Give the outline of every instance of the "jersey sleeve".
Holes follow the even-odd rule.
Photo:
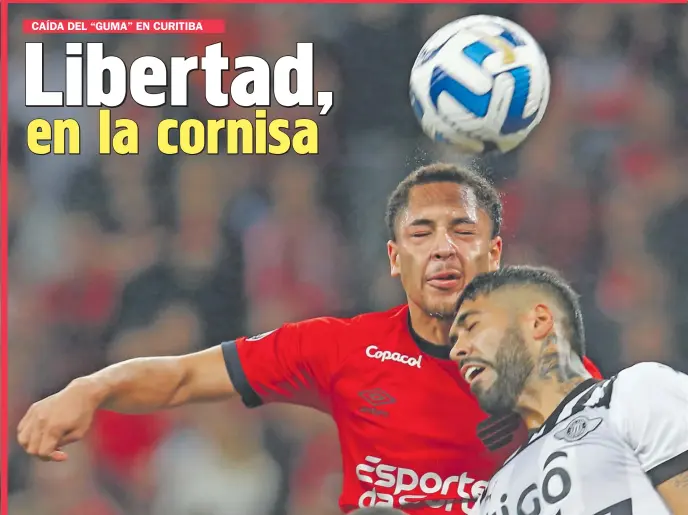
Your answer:
[[[227,370],[234,387],[247,407],[252,408],[268,403],[281,402],[306,406],[329,412],[330,383],[338,356],[338,343],[341,339],[342,323],[332,319],[320,318],[297,323],[286,324],[275,330],[252,337],[244,337],[221,344]]]
[[[642,363],[629,368],[621,372],[614,383],[610,407],[611,419],[616,425],[625,441],[629,444],[646,474],[656,486],[688,469],[688,376],[662,364],[654,363]]]

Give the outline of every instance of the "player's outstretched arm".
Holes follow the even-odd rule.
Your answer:
[[[657,490],[663,498],[670,510],[675,515],[688,515],[688,471],[677,475],[657,486]]]
[[[115,364],[91,375],[74,380],[63,390],[32,405],[18,426],[18,441],[27,453],[45,460],[63,461],[68,457],[61,449],[65,446],[81,439],[90,428],[95,413],[99,408],[125,413],[143,413],[173,407],[192,402],[218,400],[231,397],[235,391],[226,369],[222,350],[220,346],[184,356],[139,358]]]

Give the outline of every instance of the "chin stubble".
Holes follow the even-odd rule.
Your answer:
[[[494,370],[496,374],[496,378],[493,384],[485,390],[478,389],[474,392],[483,410],[493,415],[499,415],[513,411],[527,381],[535,369],[535,362],[528,353],[525,342],[517,328],[511,328],[503,338],[494,362]]]

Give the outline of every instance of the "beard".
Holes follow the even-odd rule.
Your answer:
[[[486,388],[477,383],[473,391],[482,409],[490,415],[503,415],[514,411],[517,401],[521,394],[529,377],[535,368],[534,360],[528,352],[525,341],[517,327],[513,326],[507,330],[501,341],[492,366],[496,376],[493,384]]]

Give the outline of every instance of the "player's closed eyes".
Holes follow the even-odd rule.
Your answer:
[[[413,238],[422,238],[430,235],[430,232],[423,232],[421,233],[415,233],[411,234],[412,239]],[[471,231],[456,231],[455,234],[463,236],[471,236],[475,235],[475,233]]]

